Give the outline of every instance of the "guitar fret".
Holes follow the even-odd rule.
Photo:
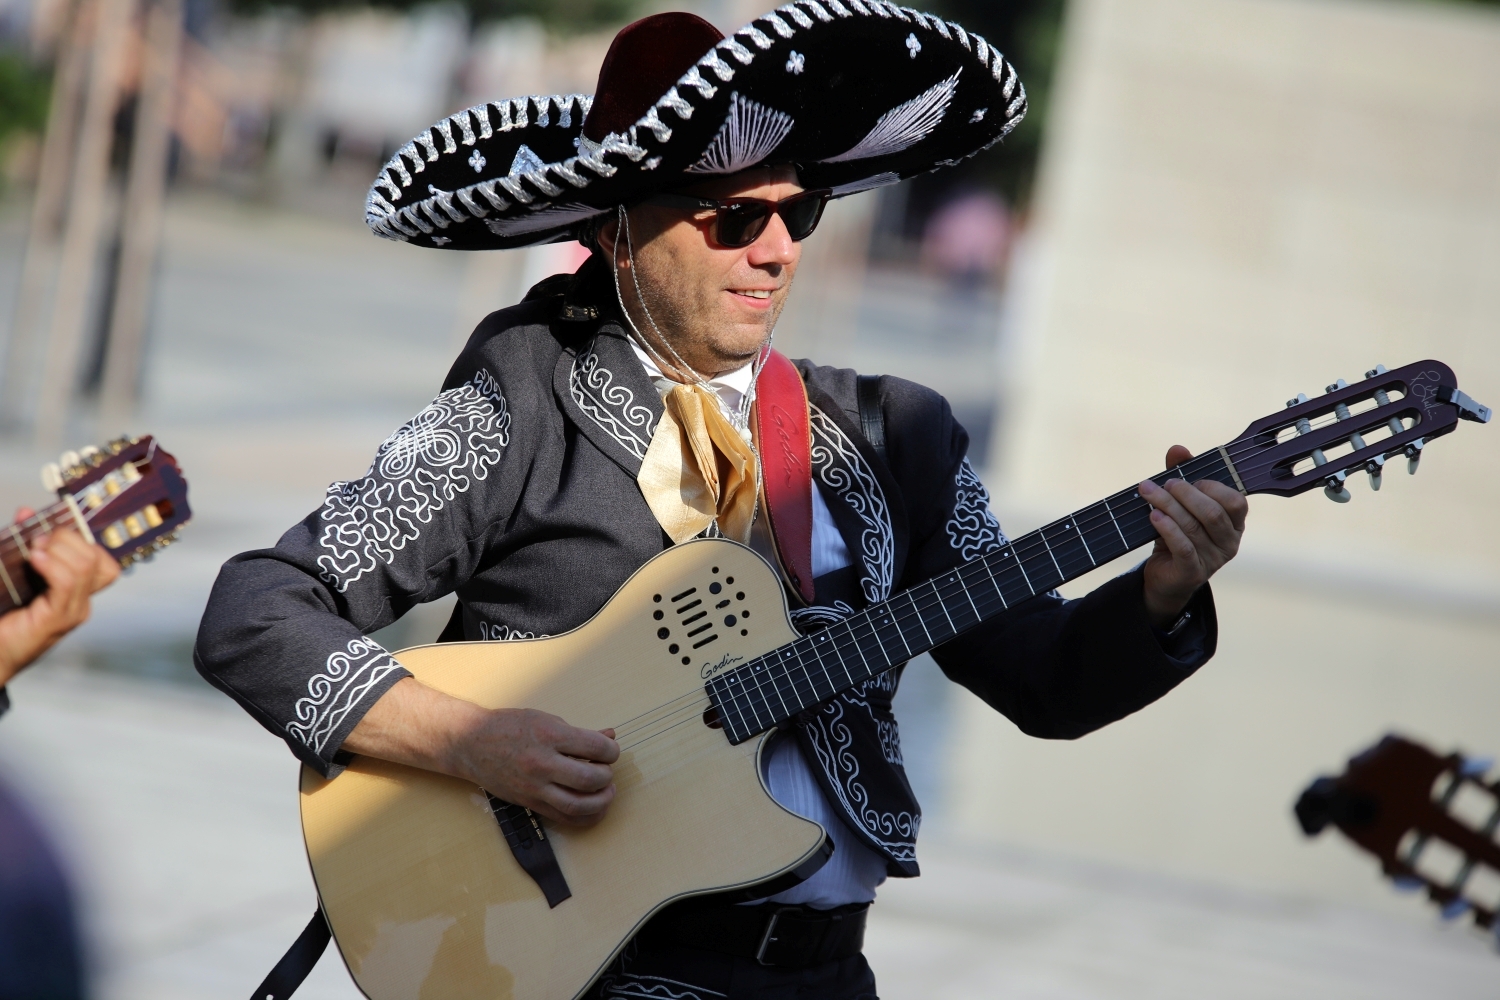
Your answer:
[[[0,576],[3,576],[4,585],[12,603],[12,606],[17,608],[23,605],[22,598],[18,590],[13,582],[8,568],[5,564],[3,557],[0,557]]]
[[[17,529],[13,523],[9,528],[10,532],[13,537],[18,548],[24,558],[30,559],[30,552],[21,533]]]
[[[925,648],[930,648],[936,644],[933,640],[930,632],[913,595],[912,591],[907,591],[906,596],[912,608],[918,623],[922,626],[923,631],[927,638],[929,645]]]
[[[1110,499],[1106,499],[1105,503],[1105,507],[1125,549],[1127,552],[1131,548],[1117,519],[1112,508]]]
[[[849,672],[848,668],[835,646],[830,645],[825,647],[832,652],[850,684],[854,683],[853,677]],[[828,629],[815,635],[815,639],[824,644],[829,643],[829,636]],[[821,651],[818,652],[820,663],[822,662],[822,658]]]
[[[1056,570],[1060,578],[1065,576],[1059,564],[1043,529],[1036,533],[1041,537],[1044,547]]]
[[[1088,544],[1086,537],[1082,529],[1078,528],[1076,532],[1078,538],[1083,546],[1092,566],[1096,567],[1100,564],[1094,557],[1091,549]]]

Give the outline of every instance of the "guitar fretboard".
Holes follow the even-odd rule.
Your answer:
[[[73,525],[72,513],[65,503],[59,502],[40,511],[24,522],[7,524],[0,528],[0,614],[28,604],[39,592],[33,585],[34,577],[27,563],[33,541],[58,528]]]
[[[1109,562],[1159,537],[1148,519],[1151,508],[1133,486],[1004,545],[964,565],[918,585],[822,631],[801,638],[710,680],[706,687],[730,742],[737,744],[934,647],[1003,612]],[[1195,482],[1210,478],[1236,488],[1235,478],[1218,449],[1152,478],[1159,485],[1175,477]]]

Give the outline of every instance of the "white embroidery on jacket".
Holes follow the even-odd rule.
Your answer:
[[[643,460],[652,438],[656,417],[650,406],[636,403],[633,392],[624,385],[616,385],[614,373],[603,366],[591,343],[588,348],[576,357],[571,368],[569,382],[572,398],[582,411],[638,460]]]
[[[341,592],[381,564],[390,565],[400,551],[420,536],[421,528],[459,494],[465,493],[497,464],[509,438],[510,414],[499,386],[488,371],[481,369],[464,385],[446,391],[383,442],[363,480],[336,483],[329,486],[321,514],[325,525],[319,542],[328,553],[318,557],[319,577]]]
[[[1009,543],[989,505],[990,496],[965,456],[955,477],[956,496],[953,512],[946,525],[946,532],[952,547],[965,562],[1003,547]]]
[[[324,672],[314,675],[307,683],[308,695],[296,701],[293,711],[296,720],[285,725],[287,732],[319,755],[323,755],[331,737],[348,714],[381,679],[402,667],[381,645],[365,637],[348,642],[346,648],[333,652],[326,660]]]
[[[479,620],[479,630],[481,639],[488,641],[506,641],[543,638],[548,637],[532,632],[522,631],[501,623],[490,623]]]
[[[869,711],[869,703],[857,695],[866,688],[862,687],[838,696],[820,706],[813,719],[804,726],[820,766],[831,780],[830,784],[844,812],[896,862],[916,862],[915,844],[921,816],[905,810],[894,812],[876,808],[860,778],[860,765],[853,751],[854,734],[843,720],[846,705],[862,705]],[[880,684],[880,677],[866,682],[866,686]]]
[[[726,997],[723,993],[661,977],[618,972],[610,972],[601,979],[599,996],[608,1000],[616,998],[645,998],[649,1000],[708,1000],[715,997]]]
[[[853,608],[843,601],[834,601],[832,605],[814,605],[803,608],[794,609],[789,612],[793,625],[801,634],[805,635],[825,629],[841,621],[855,613]]]
[[[894,533],[886,499],[874,473],[843,431],[815,405],[809,404],[812,437],[811,460],[821,482],[835,491],[838,496],[860,519],[862,526],[859,546],[862,565],[861,586],[866,601],[872,605],[890,596],[894,569]]]

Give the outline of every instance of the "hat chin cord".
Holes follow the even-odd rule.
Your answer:
[[[715,399],[719,399],[717,392],[712,391],[708,379],[683,360],[656,323],[646,302],[635,261],[627,211],[622,203],[617,206],[617,236],[612,248],[612,269],[617,299],[622,313],[633,337],[652,357],[664,373],[669,367],[689,376],[694,383],[708,390]],[[673,364],[669,363],[637,326],[624,301],[619,276],[619,258],[620,234],[624,239],[626,254],[636,298],[646,319],[657,339],[671,355]],[[774,330],[757,353],[748,390],[742,397],[738,414],[730,414],[742,428],[748,425],[749,410],[754,401],[759,375],[769,357]]]

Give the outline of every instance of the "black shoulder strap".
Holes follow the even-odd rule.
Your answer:
[[[857,380],[857,401],[861,430],[863,434],[881,460],[888,462],[885,437],[885,419],[879,396],[880,376],[866,375],[858,375]]]
[[[250,1000],[285,1000],[295,992],[316,964],[328,945],[331,935],[329,927],[320,908],[292,946],[256,990]]]

